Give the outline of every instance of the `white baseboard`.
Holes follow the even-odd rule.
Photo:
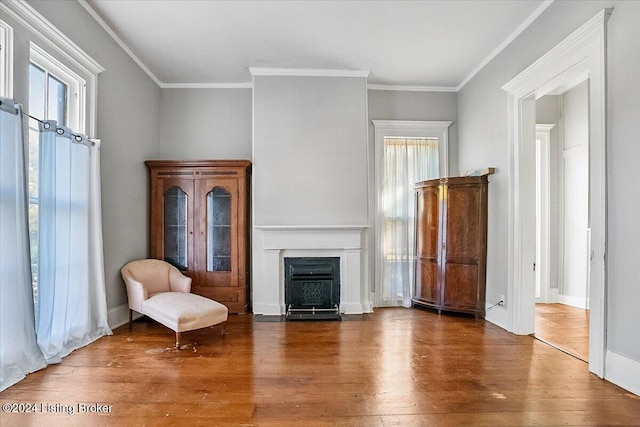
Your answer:
[[[340,306],[340,311],[345,314],[362,314],[364,313],[363,306],[362,304],[358,303],[341,303]]]
[[[485,312],[485,320],[498,326],[508,331],[508,310],[503,306],[497,306]]]
[[[558,297],[558,301],[559,303],[579,308],[584,309],[588,309],[589,305],[588,299],[578,297],[574,297],[560,294]]]
[[[619,354],[608,349],[606,353],[605,379],[632,393],[640,396],[640,362]]]
[[[129,311],[128,304],[124,304],[119,306],[112,308],[108,310],[108,322],[109,326],[112,330],[121,326],[128,324],[129,318]],[[134,320],[143,316],[140,313],[134,312],[133,318]]]
[[[253,313],[255,314],[270,315],[274,315],[279,316],[283,314],[281,308],[279,304],[253,304]]]
[[[362,308],[364,313],[371,313],[375,310],[373,310],[374,306],[372,301],[368,301],[368,302],[363,303]]]
[[[558,303],[559,301],[559,289],[557,288],[550,288],[548,291],[547,298],[547,302],[550,303]]]

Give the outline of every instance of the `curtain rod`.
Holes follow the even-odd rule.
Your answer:
[[[24,113],[24,111],[22,112],[23,116],[27,116],[32,119],[35,120],[40,123],[44,123],[46,122],[42,120],[27,113]],[[87,141],[93,146],[95,146],[95,142],[93,140],[96,138],[91,138],[87,136]],[[15,110],[14,114],[18,114],[20,111],[20,109],[16,107]],[[3,104],[1,100],[0,101],[0,106]],[[14,102],[13,105],[17,105]]]
[[[23,112],[23,115],[25,115],[32,119],[33,119],[42,124],[46,124],[46,121],[39,119],[38,118],[31,115]],[[90,137],[86,136],[86,140],[91,146],[95,146],[95,142],[92,139],[94,138],[88,138]],[[77,139],[79,136],[75,136],[72,132],[72,136],[73,134],[75,137],[71,139],[75,141],[73,142],[81,142]]]

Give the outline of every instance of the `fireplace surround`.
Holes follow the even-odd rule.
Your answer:
[[[371,311],[370,304],[366,303],[368,292],[364,284],[363,273],[366,269],[364,264],[362,244],[364,226],[254,226],[253,310],[255,314],[272,315],[285,315],[287,309],[285,299],[285,258],[306,257],[333,257],[339,259],[339,312],[343,314],[361,314]]]

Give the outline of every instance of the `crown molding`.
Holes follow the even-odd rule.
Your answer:
[[[161,88],[166,89],[253,89],[253,82],[241,82],[239,83],[161,83],[160,86]]]
[[[90,15],[112,38],[125,52],[158,86],[162,87],[162,82],[151,71],[133,52],[119,37],[113,30],[91,6],[84,0],[77,0],[78,2]]]
[[[451,121],[418,121],[396,120],[373,120],[371,121],[376,129],[392,129],[397,130],[410,129],[433,130],[442,131],[448,129],[453,122]]]
[[[24,0],[15,0],[10,2],[0,1],[0,11],[13,19],[31,31],[42,40],[65,56],[73,63],[90,73],[96,75],[106,70],[89,55]]]
[[[425,92],[457,92],[458,89],[456,87],[436,86],[412,86],[392,85],[372,84],[367,85],[368,90],[396,91],[402,91]]]
[[[575,56],[587,58],[589,54],[583,47],[593,40],[603,37],[605,33],[605,25],[614,9],[604,9],[575,31],[568,36],[558,44],[502,87],[502,89],[512,95],[517,95],[529,93],[536,88],[540,88],[543,83],[551,80],[555,71],[551,66],[558,63],[564,58]],[[588,66],[586,64],[582,64],[583,68]]]
[[[554,0],[546,0],[508,37],[481,62],[477,65],[467,77],[457,86],[456,91],[459,91],[477,74],[492,60],[510,44],[527,28],[552,4]]]
[[[366,78],[370,75],[368,70],[351,70],[329,69],[315,69],[293,68],[271,68],[249,67],[249,70],[253,76],[285,76],[308,77],[349,77]]]

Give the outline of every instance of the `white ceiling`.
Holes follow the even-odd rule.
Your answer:
[[[117,1],[111,0],[78,0],[113,35],[154,80],[164,87],[215,86],[230,86],[251,83],[249,67],[361,70],[370,71],[369,85],[405,86],[451,90],[461,86],[550,4],[550,0],[394,1],[286,1],[140,0]]]

